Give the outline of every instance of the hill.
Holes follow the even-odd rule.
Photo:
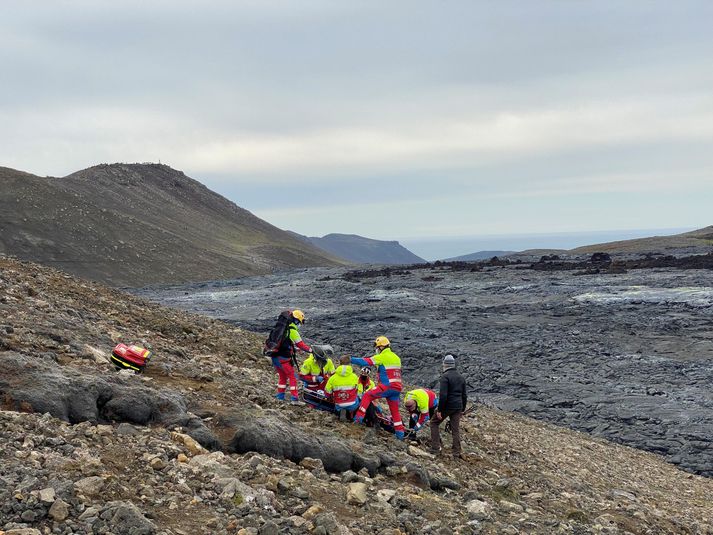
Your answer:
[[[466,458],[429,457],[421,446],[399,442],[386,433],[340,422],[330,414],[277,402],[273,397],[273,370],[260,353],[262,335],[246,332],[219,321],[166,308],[45,267],[0,257],[0,466],[0,528],[8,535],[39,535],[43,533],[189,534],[297,534],[320,533],[366,534],[441,533],[709,533],[713,527],[712,480],[683,472],[654,455],[482,406],[462,420]],[[155,355],[145,373],[114,372],[106,357],[116,341],[135,342],[151,341]]]
[[[683,254],[706,253],[713,251],[713,225],[704,228],[680,234],[669,236],[658,236],[590,245],[573,249],[569,252],[575,254],[591,254],[595,252],[620,253],[641,253]]]
[[[303,239],[332,255],[342,258],[354,263],[363,264],[383,264],[390,265],[423,263],[427,262],[413,253],[396,241],[386,241],[367,238],[358,235],[333,233],[320,237],[309,237],[298,235]]]
[[[114,285],[127,286],[233,278],[295,267],[338,265],[342,261],[314,247],[295,241],[292,236],[262,220],[177,170],[158,164],[114,164],[95,166],[62,178],[41,177],[6,168],[0,168],[0,252],[58,267],[80,276]]]
[[[516,253],[512,251],[492,250],[494,251],[480,251],[468,254],[450,258],[444,260],[447,261],[467,261],[488,260],[494,257],[502,257],[510,255]]]

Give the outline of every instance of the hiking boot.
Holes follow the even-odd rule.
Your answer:
[[[348,411],[345,409],[340,409],[338,417],[339,417],[339,421],[346,421],[348,418]]]
[[[285,399],[285,394],[283,393],[277,393],[276,395],[275,393],[275,398],[280,401],[284,401]]]
[[[440,447],[436,449],[435,448],[431,448],[429,449],[429,453],[436,456],[440,455],[442,451],[442,448]]]
[[[294,397],[290,400],[290,404],[293,405],[300,405],[304,404],[303,402],[299,400],[299,398]]]

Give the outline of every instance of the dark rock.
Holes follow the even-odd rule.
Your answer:
[[[227,451],[234,453],[258,452],[277,458],[285,458],[297,463],[306,457],[321,459],[326,471],[341,473],[351,469],[357,471],[365,467],[373,466],[373,461],[367,466],[362,456],[355,454],[349,446],[332,436],[305,432],[293,425],[281,416],[263,414],[253,417],[243,414],[229,419],[229,425],[237,430],[227,447]]]

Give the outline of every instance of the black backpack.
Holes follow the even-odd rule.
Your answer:
[[[280,313],[276,323],[269,335],[264,344],[263,354],[267,357],[271,358],[277,356],[280,348],[285,340],[288,328],[292,320],[291,311],[287,310]]]

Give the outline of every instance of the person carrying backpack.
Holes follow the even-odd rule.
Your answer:
[[[390,341],[384,336],[378,336],[374,343],[376,354],[368,358],[351,357],[351,363],[363,366],[378,366],[379,385],[374,388],[365,392],[362,397],[361,402],[354,421],[358,423],[363,423],[367,409],[374,400],[380,398],[385,398],[389,407],[393,423],[395,436],[401,441],[404,437],[404,426],[401,419],[399,402],[402,389],[402,374],[400,357],[390,349]]]
[[[305,316],[301,310],[297,309],[290,312],[287,316],[287,321],[281,341],[275,350],[270,354],[272,363],[278,374],[277,393],[275,397],[279,400],[284,400],[288,382],[292,402],[299,402],[296,372],[294,368],[296,361],[296,353],[298,349],[311,354],[312,348],[303,341],[299,332],[298,326],[304,324]],[[285,317],[283,312],[278,320],[278,324],[273,331],[280,328],[280,319]]]

